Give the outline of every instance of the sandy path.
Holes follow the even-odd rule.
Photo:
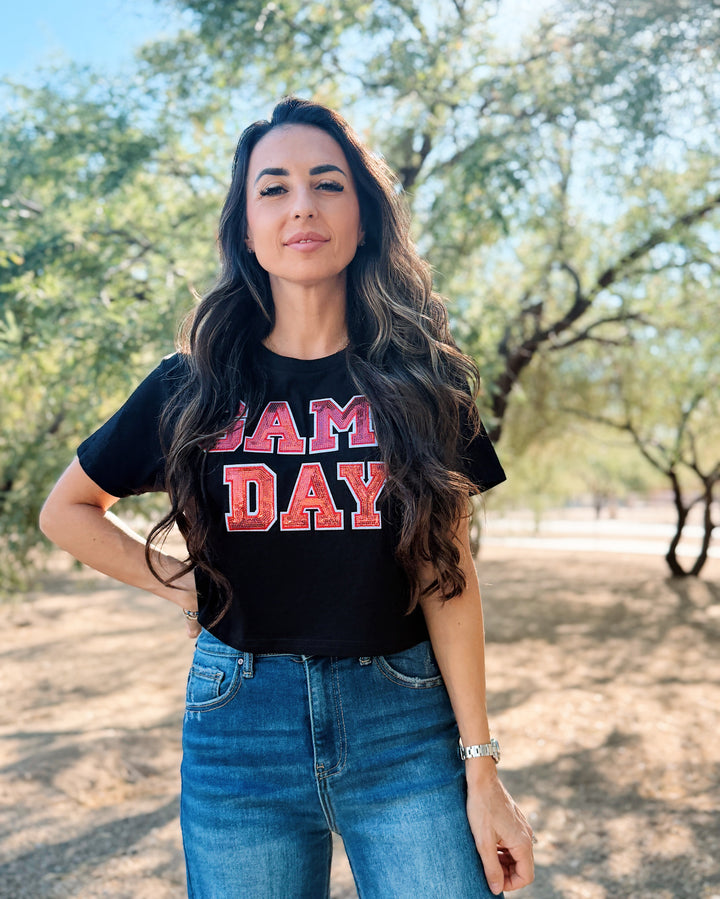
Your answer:
[[[720,562],[710,562],[703,582],[675,583],[666,578],[662,559],[598,554],[574,555],[488,547],[480,567],[488,618],[489,697],[493,726],[504,747],[503,779],[532,819],[539,836],[537,883],[518,895],[532,899],[720,899]],[[68,570],[59,562],[57,570],[26,602],[9,610],[1,653],[0,758],[0,896],[4,899],[96,899],[180,899],[185,895],[177,809],[180,722],[186,672],[192,649],[175,608],[85,571]],[[333,898],[355,896],[346,862],[339,851],[333,874]]]

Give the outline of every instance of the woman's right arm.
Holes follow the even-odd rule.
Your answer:
[[[77,457],[60,478],[47,499],[40,514],[40,526],[43,533],[58,546],[83,563],[122,582],[151,592],[185,609],[197,610],[197,601],[193,573],[184,574],[172,587],[166,586],[154,576],[145,559],[145,540],[109,511],[118,499],[104,491],[84,472]],[[169,577],[183,567],[179,559],[153,548],[153,561],[158,571]],[[188,636],[195,637],[201,628],[196,622],[187,621]]]

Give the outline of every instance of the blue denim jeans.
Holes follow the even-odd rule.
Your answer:
[[[183,742],[181,817],[189,896],[193,899],[320,899],[328,897],[332,830],[342,836],[361,899],[486,899],[491,896],[466,817],[464,767],[457,754],[457,728],[444,685],[428,642],[393,655],[369,658],[343,658],[281,654],[262,655],[235,651],[205,631],[200,634],[188,680]]]

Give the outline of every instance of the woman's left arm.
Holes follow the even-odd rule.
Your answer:
[[[458,528],[456,539],[461,553],[460,564],[466,578],[466,588],[460,596],[444,602],[434,594],[424,597],[421,602],[434,652],[450,698],[464,746],[487,743],[490,739],[486,702],[483,614],[478,580],[469,540],[469,520],[464,520]],[[533,881],[532,829],[498,778],[494,760],[489,757],[477,757],[465,761],[468,790],[467,814],[490,888],[495,893],[519,889]]]

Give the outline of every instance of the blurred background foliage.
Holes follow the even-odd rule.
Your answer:
[[[485,382],[481,413],[513,476],[502,501],[529,504],[538,518],[545,507],[583,494],[597,506],[660,486],[673,491],[680,532],[692,503],[702,505],[707,542],[691,570],[699,573],[712,532],[714,492],[720,476],[720,348],[717,319],[720,182],[719,105],[720,10],[712,0],[563,0],[551,6],[522,33],[511,27],[503,0],[277,0],[162,0],[184,12],[185,30],[141,49],[132,77],[121,80],[70,66],[50,71],[32,85],[5,83],[0,128],[0,570],[6,591],[19,587],[43,560],[36,522],[40,503],[82,439],[120,404],[140,378],[173,348],[173,336],[196,291],[207,290],[216,270],[215,232],[237,134],[251,119],[266,116],[277,99],[288,92],[335,105],[396,170],[413,210],[416,240],[435,268],[437,288],[447,296],[458,342],[477,359]],[[667,558],[674,575],[684,573],[671,546]]]

